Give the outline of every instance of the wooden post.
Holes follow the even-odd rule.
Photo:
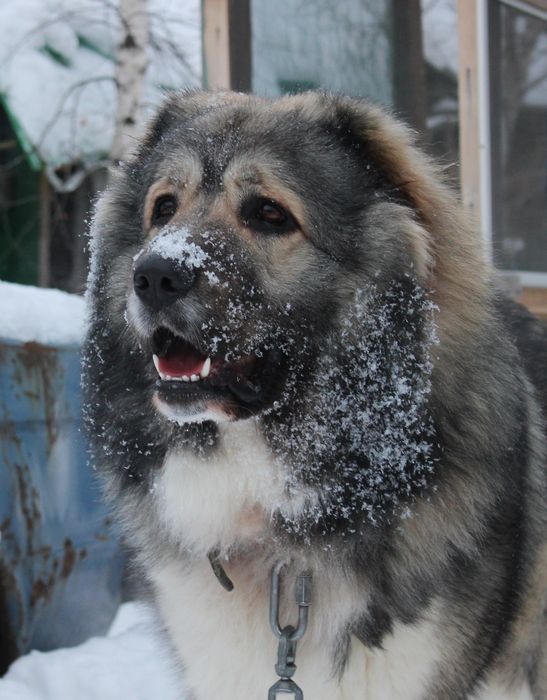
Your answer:
[[[203,41],[205,88],[216,90],[224,90],[233,89],[241,91],[251,90],[251,79],[250,0],[202,0],[203,32]]]
[[[427,106],[426,101],[426,86],[425,63],[423,51],[422,22],[421,0],[405,0],[405,2],[393,2],[393,81],[395,97],[395,106],[399,114],[415,129],[421,134],[425,133]]]
[[[228,10],[229,0],[203,0],[203,41],[205,86],[209,89],[230,89],[230,66],[229,43],[229,21]]]
[[[491,219],[491,153],[489,111],[488,38],[488,0],[458,0],[459,76],[458,85],[459,107],[460,160],[461,192],[463,205],[480,227],[487,246],[491,249],[492,224]]]
[[[244,92],[250,92],[252,87],[251,60],[251,23],[250,0],[229,0],[229,29],[230,51],[230,85],[233,90]]]
[[[478,70],[477,0],[458,0],[459,77],[458,81],[460,152],[461,193],[463,206],[479,221],[480,217],[480,195],[479,122]]]

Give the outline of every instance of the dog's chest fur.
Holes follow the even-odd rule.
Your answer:
[[[271,513],[278,508],[298,510],[302,497],[288,499],[284,494],[284,466],[276,464],[271,453],[261,437],[256,423],[253,419],[219,425],[219,441],[210,455],[198,456],[189,451],[168,453],[160,477],[156,482],[159,515],[172,535],[195,557],[206,556],[209,551],[219,548],[223,553],[239,545],[252,544],[267,536],[267,525]]]
[[[277,464],[261,437],[253,420],[229,425],[223,429],[221,443],[211,456],[199,457],[187,452],[168,454],[155,489],[158,512],[171,537],[185,550],[179,561],[153,567],[151,573],[159,608],[185,669],[186,680],[195,700],[247,698],[254,700],[266,699],[268,689],[277,679],[274,669],[278,646],[268,624],[269,582],[271,567],[280,554],[268,529],[270,516],[278,507],[296,516],[304,501],[302,495],[290,497],[286,494],[283,465]],[[440,618],[434,604],[421,621],[414,625],[395,624],[393,632],[383,640],[383,649],[369,650],[352,636],[342,677],[334,675],[334,662],[348,627],[367,607],[367,592],[339,572],[336,566],[322,568],[321,574],[314,570],[312,561],[293,562],[285,580],[281,608],[281,624],[296,624],[297,610],[291,595],[297,570],[311,565],[314,585],[309,627],[303,640],[298,644],[296,682],[304,689],[305,697],[317,700],[420,700],[440,660]],[[229,557],[221,560],[236,588],[228,593],[215,578],[206,554],[217,547]],[[501,700],[517,697],[500,692],[495,696]]]

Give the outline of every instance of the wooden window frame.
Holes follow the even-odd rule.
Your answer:
[[[462,201],[463,205],[473,218],[481,233],[490,252],[492,248],[492,230],[491,191],[490,115],[488,45],[488,0],[458,0],[458,39],[459,61],[458,90],[460,146],[460,179]]]
[[[203,42],[203,63],[204,87],[214,90],[232,90],[247,92],[251,91],[251,68],[252,64],[251,45],[251,17],[250,0],[202,0]]]
[[[489,24],[489,14],[493,2],[501,2],[514,8],[543,14],[547,12],[547,0],[458,0],[459,76],[459,97],[461,188],[463,205],[475,220],[480,229],[490,254],[492,253],[492,197],[491,166],[492,162],[490,116]],[[547,319],[547,274],[515,272],[508,271],[505,275],[511,288],[516,289],[518,298],[535,314]]]

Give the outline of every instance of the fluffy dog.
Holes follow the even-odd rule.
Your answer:
[[[547,688],[545,625],[547,572],[545,445],[546,357],[545,330],[523,310],[501,299],[477,234],[470,227],[439,171],[414,145],[407,129],[379,108],[349,98],[312,93],[270,101],[237,93],[175,95],[164,104],[133,159],[122,166],[98,206],[93,232],[89,297],[91,313],[84,363],[88,426],[95,462],[156,601],[194,700],[264,699],[274,681],[277,643],[268,621],[271,569],[283,565],[280,620],[295,625],[296,609],[290,588],[303,571],[311,574],[313,589],[307,630],[297,645],[295,681],[312,700],[546,700]]]

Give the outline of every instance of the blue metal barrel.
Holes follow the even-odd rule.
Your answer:
[[[33,648],[44,650],[77,644],[89,637],[106,631],[120,602],[123,561],[119,540],[101,498],[93,472],[88,465],[81,424],[80,360],[78,346],[51,347],[33,342],[0,341],[0,673],[17,656]]]

